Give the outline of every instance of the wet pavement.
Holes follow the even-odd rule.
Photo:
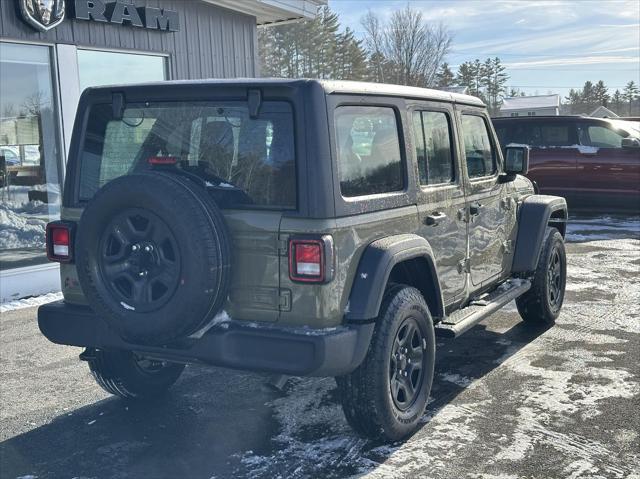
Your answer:
[[[579,218],[570,222],[568,250],[568,288],[564,308],[556,326],[550,329],[525,327],[512,304],[455,341],[439,340],[432,398],[419,431],[406,442],[378,445],[352,434],[337,402],[334,379],[290,379],[282,392],[269,386],[264,376],[191,365],[167,397],[152,404],[132,405],[106,395],[93,381],[85,364],[76,359],[81,349],[51,345],[38,332],[33,308],[1,313],[0,330],[0,478],[276,478],[331,477],[403,478],[640,478],[640,222],[640,218]]]

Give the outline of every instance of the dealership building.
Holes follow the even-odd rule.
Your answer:
[[[78,100],[83,89],[93,86],[163,80],[250,77],[259,76],[258,46],[258,27],[312,18],[323,0],[0,0],[0,302],[60,290],[58,267],[46,261],[44,244],[45,224],[59,217],[61,185],[64,179],[64,166]]]

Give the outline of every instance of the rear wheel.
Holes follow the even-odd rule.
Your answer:
[[[548,228],[544,244],[533,279],[532,286],[527,292],[516,300],[518,312],[525,322],[553,325],[559,315],[564,300],[566,281],[566,255],[563,237],[556,228]]]
[[[177,381],[185,367],[183,364],[170,363],[148,359],[127,351],[121,351],[90,350],[85,355],[92,374],[97,383],[108,393],[127,399],[152,399],[162,394]]]
[[[432,384],[435,359],[435,337],[432,319],[423,297],[417,289],[402,285],[392,285],[386,291],[369,350],[363,363],[351,374],[336,378],[344,412],[348,422],[359,433],[370,438],[394,441],[404,438],[415,431],[424,412]]]

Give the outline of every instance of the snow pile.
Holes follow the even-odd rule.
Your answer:
[[[0,250],[30,247],[39,247],[44,248],[45,244],[45,233],[46,221],[38,218],[26,218],[6,204],[0,203]]]
[[[38,306],[63,299],[62,293],[58,292],[59,293],[51,293],[39,296],[23,299],[13,301],[2,304],[0,304],[0,313],[4,313],[21,309]]]

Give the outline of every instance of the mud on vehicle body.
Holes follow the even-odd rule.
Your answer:
[[[425,408],[433,377],[436,334],[455,338],[513,299],[526,322],[551,324],[561,312],[566,270],[563,240],[567,215],[564,198],[536,195],[527,178],[528,148],[507,147],[504,159],[484,104],[472,97],[410,87],[302,80],[238,80],[169,83],[89,89],[81,97],[68,163],[61,220],[47,227],[49,259],[60,262],[64,300],[39,308],[39,329],[54,343],[86,347],[82,356],[101,385],[111,393],[128,398],[153,396],[169,387],[181,373],[180,364],[193,362],[281,374],[336,377],[347,421],[366,436],[396,440],[414,431]]]

